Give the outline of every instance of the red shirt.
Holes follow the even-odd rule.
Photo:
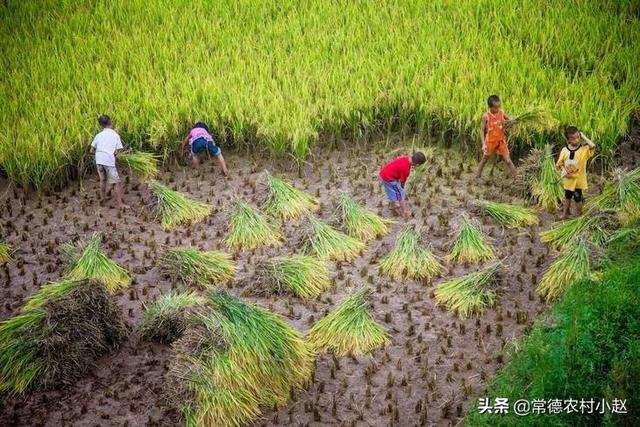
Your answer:
[[[384,165],[381,169],[379,175],[382,180],[389,182],[397,180],[404,184],[409,176],[411,168],[411,164],[410,160],[408,156],[400,156]]]

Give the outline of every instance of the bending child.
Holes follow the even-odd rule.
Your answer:
[[[415,152],[411,157],[407,156],[401,156],[385,164],[381,169],[379,175],[385,189],[386,194],[394,210],[398,210],[405,218],[409,216],[409,210],[406,208],[404,187],[412,167],[424,164],[426,161],[425,155],[421,152]]]
[[[560,219],[565,219],[570,215],[571,205],[571,200],[574,200],[576,205],[576,212],[579,217],[582,213],[582,208],[584,200],[583,194],[588,188],[586,169],[587,162],[594,154],[595,144],[583,134],[575,126],[571,126],[565,129],[565,136],[568,144],[561,151],[556,164],[559,168],[563,179],[563,185],[565,192],[565,199],[563,202],[563,212]],[[581,140],[585,141],[587,145],[581,145]]]
[[[197,167],[199,163],[199,155],[204,152],[208,155],[214,155],[218,160],[221,166],[223,174],[226,176],[228,173],[225,161],[221,149],[216,143],[214,139],[209,132],[208,126],[202,122],[196,123],[182,142],[181,147],[182,151],[188,145],[191,162],[193,167]]]

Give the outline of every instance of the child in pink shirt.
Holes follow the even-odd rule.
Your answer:
[[[184,150],[188,144],[189,148],[189,153],[193,167],[197,167],[199,163],[199,154],[203,153],[207,153],[207,156],[213,155],[216,156],[221,165],[223,174],[226,176],[228,173],[222,152],[220,147],[216,144],[214,139],[209,132],[208,126],[205,123],[197,122],[182,142],[181,148]]]

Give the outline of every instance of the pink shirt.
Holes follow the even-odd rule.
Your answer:
[[[209,141],[213,141],[213,138],[205,129],[198,127],[191,129],[188,135],[189,144],[191,145],[195,140],[201,137],[203,137],[207,140]]]

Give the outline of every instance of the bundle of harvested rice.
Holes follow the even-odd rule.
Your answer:
[[[260,414],[262,408],[271,408],[283,404],[289,399],[291,391],[303,387],[310,379],[313,371],[314,355],[301,336],[278,316],[255,306],[246,305],[225,293],[210,295],[206,304],[195,309],[183,336],[174,343],[175,357],[169,369],[169,383],[174,402],[182,411],[189,425],[241,426],[247,424]]]
[[[440,304],[446,307],[446,309],[456,313],[460,318],[464,319],[473,314],[482,314],[485,308],[493,305],[496,299],[495,286],[497,282],[497,274],[502,262],[495,262],[477,271],[464,276],[448,280],[439,284],[434,291],[436,301]]]
[[[0,323],[0,392],[19,394],[35,388],[47,389],[70,385],[91,368],[99,357],[116,349],[127,334],[127,328],[120,310],[109,295],[101,282],[93,280],[67,281],[51,283],[44,286],[31,298],[19,314]]]
[[[392,250],[380,261],[379,265],[380,273],[394,279],[406,278],[418,280],[429,280],[438,275],[442,269],[442,265],[436,256],[429,250],[420,246],[419,240],[420,238],[419,229],[412,224],[403,230],[398,237]]]
[[[452,260],[460,262],[476,262],[495,259],[494,251],[491,245],[486,243],[483,235],[480,229],[480,225],[475,221],[464,215],[453,247],[448,257]]]
[[[179,280],[188,285],[195,285],[203,289],[214,286],[221,283],[228,283],[234,275],[236,269],[229,254],[219,251],[202,251],[192,248],[168,248],[160,259],[160,264],[164,273],[174,280]]]
[[[364,243],[333,228],[329,225],[308,214],[307,218],[308,228],[305,234],[305,246],[307,251],[315,254],[322,259],[331,259],[337,261],[350,261],[357,257],[365,247]]]
[[[500,203],[483,200],[479,200],[477,203],[481,210],[505,227],[511,228],[527,226],[538,224],[539,220],[537,216],[533,210],[528,208],[505,203]]]
[[[555,119],[546,111],[539,109],[533,109],[514,117],[509,121],[506,122],[506,130],[510,138],[526,139],[533,135],[540,134],[553,129],[556,125]]]
[[[339,197],[339,213],[341,221],[348,235],[364,242],[377,238],[389,232],[389,225],[393,222],[381,218],[374,213],[362,207],[345,192],[341,191]]]
[[[600,194],[588,200],[586,204],[586,208],[597,207],[604,209],[613,209],[617,211],[619,220],[623,225],[628,224],[640,219],[640,167],[630,171],[619,169],[614,170],[611,181],[607,182],[603,188]]]
[[[317,351],[330,351],[340,356],[347,355],[361,355],[386,345],[389,339],[383,327],[376,323],[369,313],[367,299],[370,293],[370,289],[364,288],[347,297],[339,306],[314,325],[307,334],[307,342]]]
[[[309,212],[316,212],[319,208],[319,204],[317,200],[307,193],[297,189],[287,182],[271,175],[267,171],[267,177],[269,189],[269,193],[263,207],[264,212],[272,216],[286,220],[297,219]]]
[[[201,305],[206,302],[206,298],[198,295],[194,292],[178,293],[171,292],[160,296],[156,301],[150,304],[144,304],[144,318],[139,332],[142,340],[151,340],[165,344],[169,344],[181,337],[187,326],[187,310],[197,305]]]
[[[227,245],[234,250],[251,250],[263,246],[280,246],[284,238],[278,228],[272,224],[258,211],[246,203],[239,200],[235,200],[229,230],[229,235],[226,240]]]
[[[157,175],[158,171],[158,164],[159,156],[154,155],[153,153],[141,152],[127,152],[118,154],[117,160],[134,172],[143,180],[147,180]]]
[[[313,257],[302,255],[303,256],[282,257],[274,258],[261,263],[256,268],[256,273],[253,280],[254,284],[254,289],[261,293],[270,294],[276,294],[291,293],[301,298],[314,298],[330,288],[332,284],[330,279],[328,270],[324,262]]]
[[[13,248],[8,244],[4,242],[0,241],[0,265],[2,265],[12,260],[13,254]]]
[[[566,250],[549,268],[545,273],[537,288],[538,293],[548,300],[555,299],[559,297],[569,285],[589,277],[590,273],[590,253],[587,239],[583,238],[577,238]]]
[[[172,190],[156,181],[152,180],[150,185],[157,198],[157,207],[156,205],[157,214],[162,226],[166,230],[182,223],[187,224],[195,223],[201,221],[210,215],[212,210],[211,207],[204,203],[190,200],[180,193]]]
[[[542,241],[549,244],[556,249],[560,250],[573,243],[578,236],[585,235],[593,243],[597,245],[601,245],[605,243],[608,238],[611,229],[616,228],[610,211],[604,211],[597,208],[591,208],[581,216],[571,219],[555,223],[551,229],[541,232],[540,235]]]
[[[515,186],[519,188],[523,194],[533,199],[544,209],[551,212],[557,209],[559,202],[564,198],[564,191],[562,185],[562,179],[556,167],[551,145],[547,144],[543,149],[532,149],[530,154],[523,160],[519,166],[515,181]]]
[[[62,250],[66,255],[68,259],[68,265],[66,277],[71,280],[94,279],[98,280],[103,283],[109,293],[115,293],[130,285],[131,279],[128,272],[106,256],[102,250],[101,245],[101,235],[95,232],[89,241],[81,241],[74,244],[66,244],[62,246]]]

